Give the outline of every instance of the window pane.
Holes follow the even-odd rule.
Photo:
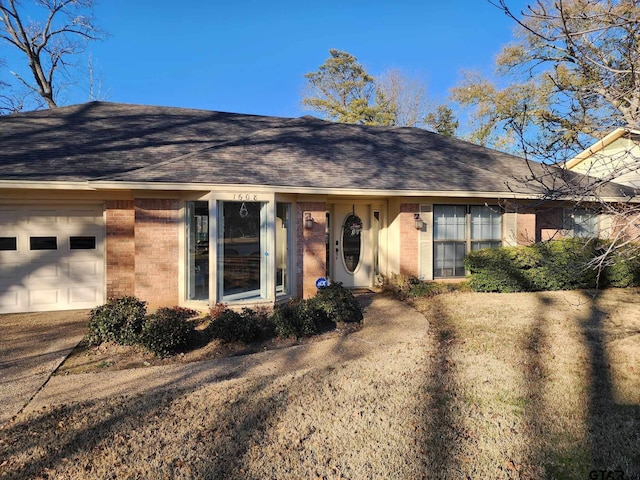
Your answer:
[[[207,300],[209,296],[209,209],[207,201],[186,202],[186,237],[187,259],[186,273],[187,277],[187,299],[192,300]]]
[[[0,237],[0,251],[16,251],[17,249],[17,238],[15,237]]]
[[[262,277],[263,225],[262,214],[265,203],[261,202],[222,202],[222,223],[221,228],[222,242],[222,274],[223,296],[233,295],[236,299],[262,296]]]
[[[277,203],[276,208],[276,293],[283,294],[289,293],[289,252],[291,240],[291,204],[285,203]]]
[[[374,211],[373,214],[372,232],[373,238],[373,250],[374,260],[373,258],[374,266],[374,275],[379,275],[380,272],[379,267],[379,241],[380,219],[380,211]]]
[[[70,250],[96,250],[96,236],[71,236],[70,239]]]
[[[352,273],[354,272],[359,264],[361,255],[361,244],[362,237],[361,233],[362,221],[357,215],[351,214],[346,217],[342,232],[342,250],[344,265],[347,272]]]
[[[434,240],[466,240],[466,206],[434,205]]]
[[[472,251],[488,248],[497,248],[501,247],[501,242],[499,241],[473,241],[471,244],[471,250],[474,250]]]
[[[575,237],[590,238],[597,238],[599,233],[598,222],[598,216],[595,212],[584,209],[577,209],[571,213],[573,234]]]
[[[57,250],[57,237],[51,236],[53,237],[30,237],[30,250]]]
[[[466,242],[447,242],[439,241],[434,244],[434,277],[458,277],[465,276],[465,271],[463,262],[466,251]]]
[[[502,239],[502,215],[499,207],[479,206],[471,206],[470,212],[471,220],[471,240],[493,240],[498,241]]]

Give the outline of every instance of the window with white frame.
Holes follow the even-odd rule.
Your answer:
[[[598,214],[592,210],[584,208],[577,208],[573,209],[565,209],[565,228],[570,231],[571,236],[581,238],[597,238],[599,235],[599,223]]]
[[[470,206],[471,237],[471,250],[478,250],[488,248],[496,248],[502,246],[502,212],[499,207],[481,206]]]
[[[502,211],[500,207],[472,205],[434,205],[433,217],[434,227],[433,235],[434,249],[434,278],[463,277],[466,273],[463,262],[467,251],[488,248],[496,248],[502,246]]]
[[[450,205],[434,205],[434,277],[456,277],[465,275],[465,270],[463,262],[466,251],[467,233],[466,206]]]

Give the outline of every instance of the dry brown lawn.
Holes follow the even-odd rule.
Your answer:
[[[640,477],[640,292],[636,290],[609,290],[593,296],[585,292],[513,294],[452,293],[418,301],[414,304],[430,320],[430,332],[424,339],[373,350],[370,355],[326,368],[312,368],[282,375],[230,380],[190,389],[52,408],[33,414],[22,414],[0,430],[0,474],[9,478],[233,478],[269,479],[298,478],[356,479],[387,478],[590,478],[590,470],[624,471],[624,478]]]

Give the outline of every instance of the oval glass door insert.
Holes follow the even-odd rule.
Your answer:
[[[347,272],[353,274],[357,268],[360,260],[361,252],[361,247],[362,221],[356,214],[351,214],[346,217],[343,228],[342,239],[342,247],[343,261]]]

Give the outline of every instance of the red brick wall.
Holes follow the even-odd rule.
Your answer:
[[[419,203],[400,204],[399,222],[400,230],[400,274],[414,276],[418,277],[419,273],[418,259],[419,261],[419,233],[415,226],[414,214],[419,212]]]
[[[517,245],[529,245],[535,243],[537,238],[536,229],[536,215],[535,211],[531,209],[522,208],[517,210]]]
[[[555,240],[564,238],[563,232],[564,210],[560,207],[543,207],[538,210],[536,217],[536,225],[537,229],[536,234],[536,241],[545,241],[555,239]]]
[[[106,278],[107,298],[117,297],[135,294],[135,255],[134,224],[135,216],[134,203],[131,199],[122,201],[106,201]]]
[[[326,221],[326,204],[322,202],[301,202],[297,204],[296,217],[297,247],[297,261],[298,295],[307,298],[315,296],[317,289],[315,285],[316,278],[326,276],[326,247],[325,243]],[[315,221],[312,229],[304,229],[305,215],[308,211]]]
[[[135,256],[136,260],[135,279],[135,295],[139,298],[148,302],[148,306],[150,310],[163,306],[171,306],[179,304],[178,281],[179,239],[179,200],[135,199]]]

